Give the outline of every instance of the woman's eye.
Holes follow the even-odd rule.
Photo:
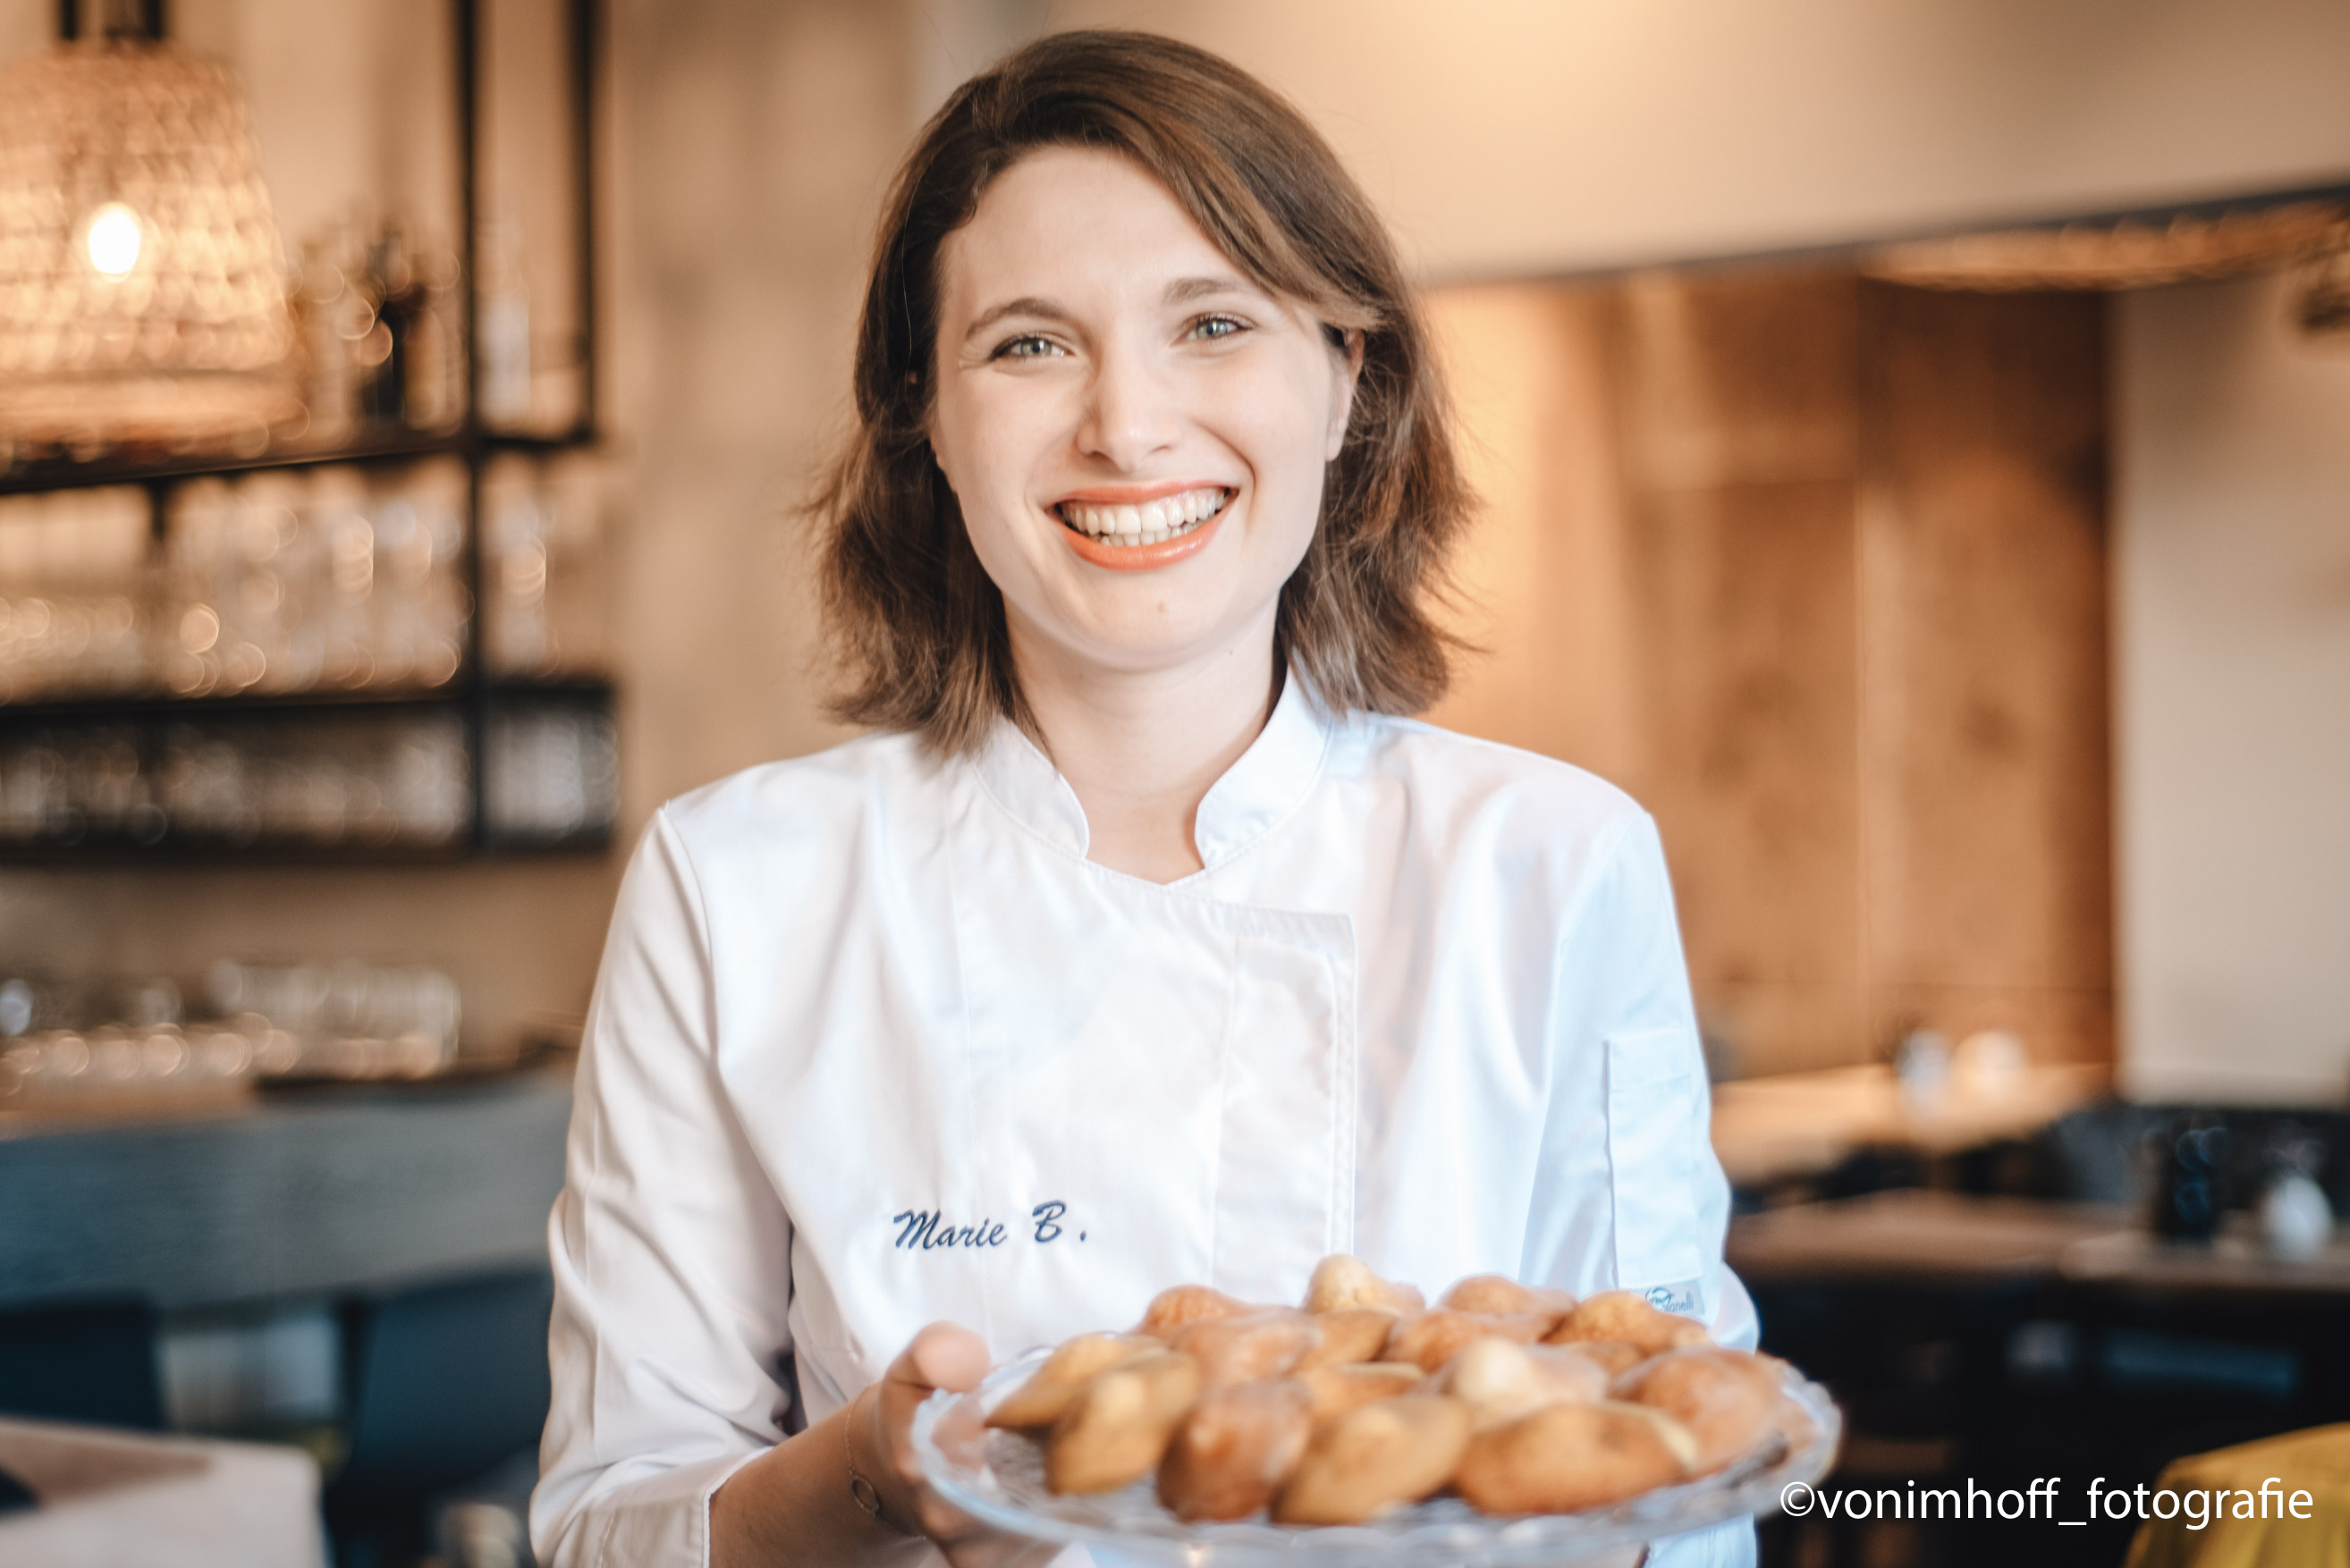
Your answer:
[[[1024,335],[1005,341],[994,350],[993,358],[1001,359],[1026,359],[1050,357],[1060,352],[1059,347],[1047,338],[1034,335]]]
[[[1247,324],[1231,316],[1211,315],[1199,319],[1192,324],[1190,334],[1197,338],[1211,340],[1224,338],[1240,334],[1247,329]]]

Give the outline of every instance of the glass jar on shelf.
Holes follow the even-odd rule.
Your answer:
[[[595,459],[583,456],[543,462],[510,457],[493,466],[483,489],[485,655],[494,672],[514,675],[601,675],[608,667],[608,549],[605,472]]]
[[[113,487],[0,498],[0,701],[21,701],[105,696],[140,690],[150,682],[141,631],[141,613],[149,597],[150,531],[145,494],[133,487]]]

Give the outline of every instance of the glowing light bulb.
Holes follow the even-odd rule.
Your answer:
[[[138,265],[143,244],[143,229],[136,212],[121,202],[110,202],[99,208],[88,222],[84,243],[90,264],[100,275],[116,280],[129,275]]]

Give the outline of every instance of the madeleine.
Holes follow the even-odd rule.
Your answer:
[[[1554,1288],[1527,1286],[1498,1274],[1471,1275],[1456,1282],[1442,1297],[1438,1304],[1456,1310],[1493,1314],[1546,1314],[1555,1323],[1578,1304],[1572,1293]]]
[[[1387,1282],[1360,1259],[1346,1254],[1335,1254],[1323,1259],[1314,1270],[1303,1307],[1316,1314],[1368,1306],[1404,1314],[1425,1309],[1425,1299],[1416,1287]]]
[[[1141,1322],[1133,1332],[1170,1341],[1182,1329],[1193,1324],[1248,1314],[1261,1309],[1205,1285],[1177,1285],[1160,1293],[1149,1303]]]
[[[1708,1346],[1679,1349],[1656,1356],[1619,1377],[1611,1389],[1612,1397],[1663,1411],[1687,1428],[1696,1441],[1695,1473],[1708,1473],[1727,1466],[1756,1447],[1774,1428],[1783,1381],[1782,1364],[1736,1350]]]
[[[1610,1375],[1596,1362],[1567,1347],[1518,1345],[1500,1338],[1482,1337],[1467,1344],[1428,1384],[1429,1390],[1459,1399],[1471,1409],[1472,1431],[1482,1432],[1555,1403],[1592,1403],[1606,1397]]]
[[[1138,1334],[1086,1334],[1064,1342],[1029,1379],[995,1407],[986,1420],[990,1427],[1014,1429],[1050,1428],[1096,1375],[1139,1355],[1166,1348],[1159,1340]]]
[[[1097,1374],[1055,1424],[1045,1444],[1045,1477],[1048,1489],[1057,1495],[1093,1494],[1117,1490],[1149,1474],[1158,1466],[1184,1412],[1200,1390],[1200,1368],[1190,1356],[1161,1349]]]
[[[1301,1459],[1312,1432],[1312,1397],[1303,1382],[1284,1378],[1247,1383],[1203,1393],[1182,1416],[1159,1468],[1156,1489],[1160,1501],[1184,1521],[1228,1521],[1244,1518],[1264,1508]]]
[[[1634,1345],[1646,1355],[1689,1345],[1711,1345],[1711,1337],[1701,1325],[1690,1320],[1662,1312],[1640,1296],[1627,1291],[1608,1291],[1587,1297],[1544,1335],[1545,1343],[1617,1342]]]
[[[1274,1501],[1271,1516],[1281,1524],[1342,1525],[1365,1523],[1434,1493],[1451,1480],[1470,1438],[1470,1413],[1460,1402],[1439,1396],[1410,1394],[1363,1405],[1316,1429],[1295,1469]]]
[[[1484,1512],[1506,1515],[1569,1512],[1608,1505],[1689,1477],[1695,1441],[1669,1417],[1644,1406],[1604,1401],[1586,1404],[1555,1404],[1475,1436],[1467,1446],[1454,1478],[1454,1485],[1465,1501]]]
[[[1439,1371],[1467,1344],[1481,1337],[1494,1337],[1522,1344],[1535,1342],[1550,1329],[1552,1319],[1541,1314],[1485,1314],[1440,1307],[1403,1317],[1396,1324],[1380,1355],[1383,1361],[1413,1363],[1430,1374]]]
[[[1213,1389],[1283,1376],[1322,1343],[1322,1331],[1315,1316],[1292,1309],[1275,1308],[1192,1323],[1173,1334],[1171,1347],[1193,1357],[1200,1364],[1202,1388]]]

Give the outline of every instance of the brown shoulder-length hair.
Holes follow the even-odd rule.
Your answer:
[[[1456,640],[1435,618],[1446,554],[1471,512],[1427,330],[1384,225],[1325,141],[1293,106],[1227,60],[1170,38],[1129,31],[1072,31],[1040,39],[962,86],[927,125],[889,192],[856,344],[854,435],[817,495],[823,606],[844,682],[833,710],[852,722],[917,733],[949,755],[976,749],[999,716],[1028,722],[1012,666],[1003,602],[969,542],[955,497],[932,459],[926,435],[935,384],[939,254],[947,238],[972,218],[989,183],[1026,153],[1049,146],[1097,148],[1128,156],[1159,179],[1203,231],[1260,287],[1302,302],[1331,329],[1362,335],[1363,362],[1344,446],[1326,474],[1321,516],[1304,559],[1279,596],[1275,649],[1333,711],[1419,711],[1444,691]]]

